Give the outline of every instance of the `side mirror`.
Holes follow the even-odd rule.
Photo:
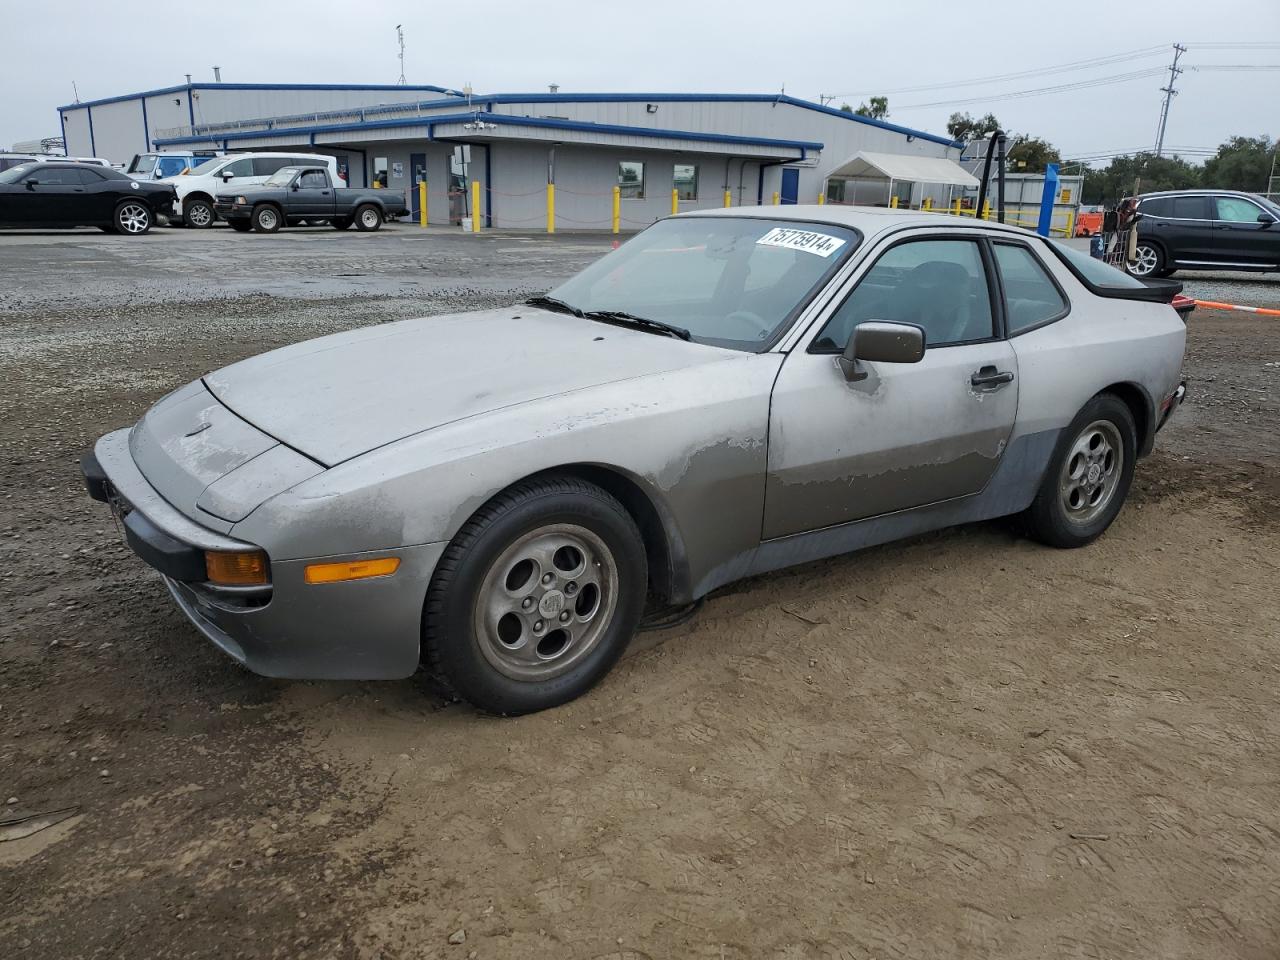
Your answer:
[[[1267,226],[1277,222],[1277,218],[1271,214],[1264,211],[1259,214],[1257,218],[1257,222]]]
[[[231,170],[225,170],[220,173],[220,175],[225,183],[236,176]]]
[[[300,190],[300,183],[297,179],[291,183],[291,190],[296,191]]]
[[[925,330],[913,324],[872,320],[857,325],[839,362],[846,379],[852,383],[868,377],[868,372],[861,362],[916,363],[923,359],[925,351]]]
[[[33,190],[36,185],[40,182],[34,179],[29,179],[25,181],[26,188],[29,190]]]

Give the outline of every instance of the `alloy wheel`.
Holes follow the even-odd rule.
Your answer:
[[[528,682],[543,681],[564,674],[594,649],[611,622],[618,597],[618,567],[611,552],[600,536],[577,524],[554,524],[533,529],[507,548],[490,567],[477,594],[473,620],[476,641],[489,664],[511,679]]]
[[[144,232],[149,228],[150,222],[149,212],[145,206],[137,203],[129,203],[121,208],[117,216],[119,225],[125,232],[132,234],[139,234]]]
[[[210,225],[213,219],[213,214],[209,207],[203,203],[194,203],[186,213],[185,218],[189,224],[195,227],[205,227]]]
[[[1067,519],[1074,524],[1087,525],[1104,512],[1112,501],[1122,476],[1124,463],[1124,445],[1118,428],[1110,420],[1098,420],[1089,424],[1077,437],[1064,461],[1059,482],[1059,496]]]
[[[1144,277],[1150,275],[1156,270],[1159,262],[1159,254],[1155,248],[1147,244],[1141,244],[1136,248],[1135,259],[1129,263],[1129,271],[1133,276]]]

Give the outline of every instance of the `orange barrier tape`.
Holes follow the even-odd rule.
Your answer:
[[[1263,315],[1280,317],[1280,309],[1274,309],[1232,304],[1198,299],[1193,301],[1198,307],[1245,312]]]

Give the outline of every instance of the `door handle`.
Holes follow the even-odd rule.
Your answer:
[[[1013,381],[1016,375],[1011,371],[1001,371],[991,364],[982,367],[971,375],[971,384],[975,387],[992,389],[997,388]]]

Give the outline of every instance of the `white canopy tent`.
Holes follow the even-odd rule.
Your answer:
[[[829,174],[827,180],[845,180],[854,182],[854,198],[856,202],[856,183],[860,180],[870,180],[887,184],[889,197],[894,196],[894,182],[920,183],[946,186],[949,206],[954,187],[977,188],[980,181],[954,161],[944,158],[860,151]]]

